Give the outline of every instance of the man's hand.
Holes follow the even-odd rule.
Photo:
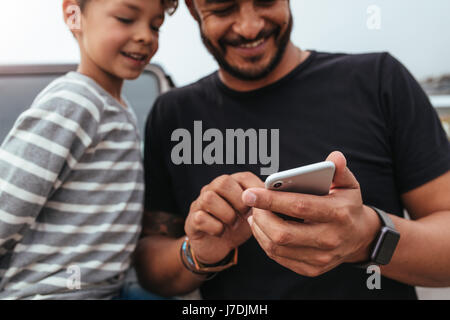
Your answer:
[[[328,156],[327,160],[335,162],[336,170],[329,196],[318,196],[303,194],[272,191],[258,188],[246,190],[242,198],[245,204],[254,208],[248,220],[255,238],[271,259],[299,274],[312,277],[318,276],[334,268],[344,262],[356,262],[368,260],[369,247],[380,227],[379,219],[373,210],[363,205],[359,183],[347,167],[345,157],[339,152],[333,152]],[[299,223],[285,220],[272,213],[277,212],[290,216],[303,219],[306,223]]]
[[[246,241],[251,237],[252,233],[246,220],[249,214],[251,208],[242,202],[242,192],[248,188],[255,187],[264,187],[264,183],[255,175],[249,172],[244,172],[231,175],[224,175],[217,178],[209,184],[202,188],[200,195],[191,205],[189,214],[186,220],[185,229],[186,234],[189,238],[197,259],[202,262],[210,264],[215,263],[223,259],[232,249],[236,248]]]

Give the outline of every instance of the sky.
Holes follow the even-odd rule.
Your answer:
[[[320,51],[354,53],[388,51],[406,65],[418,80],[450,72],[450,41],[448,35],[450,31],[450,20],[448,14],[450,7],[450,0],[372,0],[290,0],[294,21],[292,40],[295,44],[303,49],[312,49]],[[61,0],[0,0],[0,64],[78,63],[79,55],[77,44],[65,25],[62,18]],[[182,0],[180,6],[174,16],[167,18],[160,34],[160,49],[151,62],[161,65],[179,87],[190,83],[216,70],[218,66],[201,43],[197,24],[190,15]]]

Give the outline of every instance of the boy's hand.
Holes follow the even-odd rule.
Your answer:
[[[246,241],[251,237],[252,233],[247,221],[248,214],[251,208],[245,205],[242,200],[242,194],[247,188],[256,187],[263,188],[264,184],[257,176],[249,172],[244,172],[231,175],[224,175],[215,179],[209,184],[203,187],[199,196],[191,205],[189,214],[185,223],[185,231],[190,240],[192,247],[197,259],[201,262],[207,264],[213,264],[223,259],[232,249],[236,248]]]

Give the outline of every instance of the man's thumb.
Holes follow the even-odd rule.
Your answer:
[[[346,158],[342,153],[338,151],[334,151],[328,156],[326,160],[334,163],[336,168],[332,184],[332,188],[336,188],[355,189],[359,188],[359,184],[352,172],[348,169],[347,164]]]

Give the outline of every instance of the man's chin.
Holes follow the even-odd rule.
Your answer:
[[[287,41],[281,42],[281,45],[277,45],[278,48],[274,55],[270,58],[269,62],[261,62],[265,54],[251,58],[247,57],[247,64],[252,65],[248,67],[241,67],[230,64],[225,57],[226,53],[214,47],[210,41],[201,33],[203,42],[208,50],[213,56],[222,70],[237,79],[247,81],[258,81],[268,76],[279,64],[283,55],[287,45]],[[285,39],[289,40],[289,36]]]
[[[255,81],[260,80],[266,77],[272,70],[268,68],[262,68],[264,69],[259,68],[255,69],[256,68],[246,69],[242,69],[234,67],[224,68],[222,67],[223,70],[231,75],[236,78],[242,80],[251,81]]]
[[[285,52],[287,44],[283,42],[281,47],[277,48],[273,53],[266,52],[260,55],[256,55],[252,57],[243,57],[237,58],[243,62],[241,66],[236,65],[229,62],[229,58],[223,58],[216,54],[216,59],[223,71],[228,73],[238,79],[246,81],[258,81],[270,75],[277,67],[280,63]]]
[[[221,61],[219,64],[222,70],[234,77],[241,80],[250,81],[255,81],[260,80],[266,77],[276,68],[277,64],[274,56],[269,62],[264,63],[261,61],[262,57],[255,57],[252,61],[248,61],[246,66],[241,66],[243,67],[233,65],[225,61]]]

